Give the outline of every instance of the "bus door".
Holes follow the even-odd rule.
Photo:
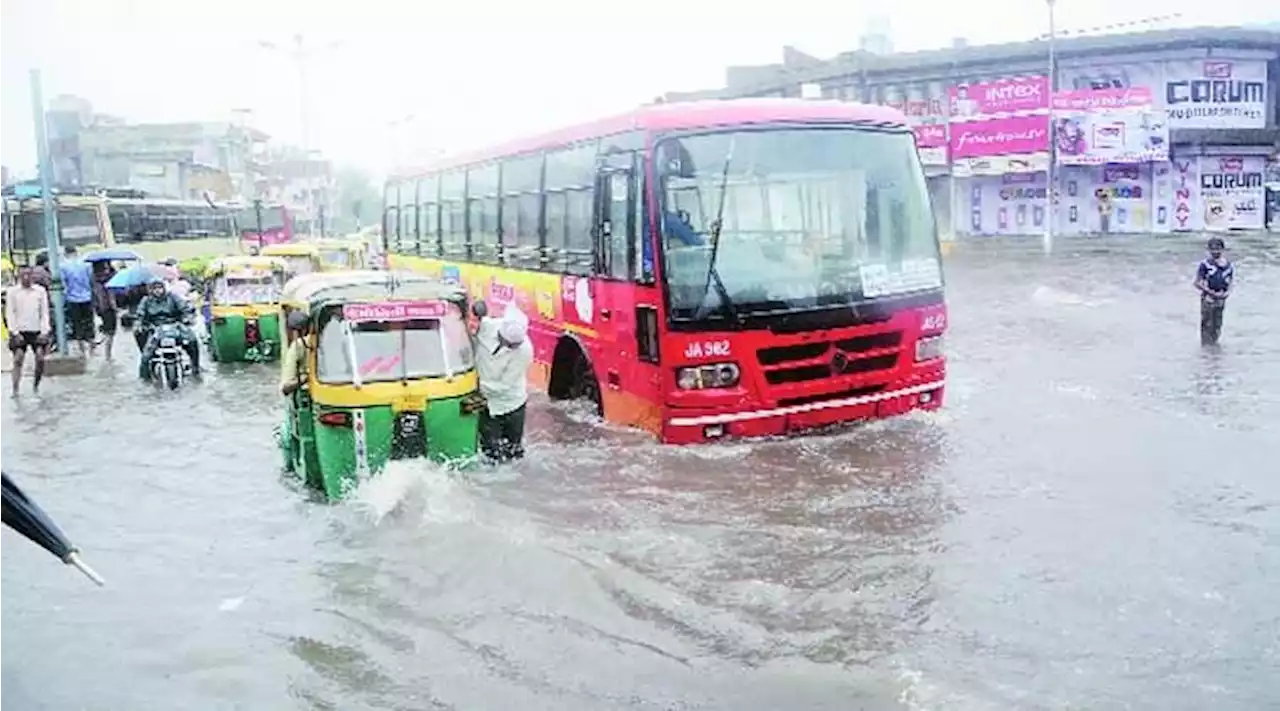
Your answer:
[[[661,427],[661,375],[657,345],[659,341],[658,322],[659,291],[652,284],[652,276],[643,274],[639,237],[642,233],[642,178],[640,153],[627,149],[604,156],[598,166],[595,184],[594,255],[596,322],[604,356],[595,366],[603,401],[609,418],[654,431]]]

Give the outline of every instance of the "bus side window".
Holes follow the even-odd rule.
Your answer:
[[[637,352],[640,359],[645,362],[660,363],[658,316],[657,309],[651,306],[637,305],[636,310],[636,320]]]
[[[597,184],[598,220],[596,227],[597,241],[595,248],[597,258],[596,273],[624,281],[630,278],[628,247],[633,230],[629,200],[631,191],[631,172],[627,170],[607,170],[600,174]]]

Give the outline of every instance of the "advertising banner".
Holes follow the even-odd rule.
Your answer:
[[[939,85],[910,85],[901,94],[901,98],[897,96],[886,104],[903,112],[916,135],[916,141],[922,163],[926,166],[944,166],[948,165],[946,122],[946,96]]]
[[[1145,233],[1150,231],[1153,220],[1151,189],[1152,168],[1148,163],[1099,166],[1066,166],[1059,173],[1060,196],[1056,224],[1063,234],[1098,234],[1103,230],[1101,211],[1104,195],[1111,209],[1108,230],[1114,233]]]
[[[1172,231],[1179,232],[1198,231],[1202,229],[1204,222],[1198,182],[1199,162],[1197,158],[1189,157],[1171,160],[1171,182],[1173,191],[1172,200],[1172,210],[1173,216]]]
[[[1211,231],[1222,231],[1236,229],[1262,229],[1264,225],[1265,190],[1263,176],[1266,159],[1260,156],[1231,156],[1227,157],[1200,157],[1199,162],[1199,182],[1204,218],[1204,229]]]
[[[989,166],[959,165],[968,160],[1010,156],[1022,156],[1049,151],[1049,86],[1047,76],[1007,77],[989,82],[978,82],[953,86],[948,89],[950,118],[948,142],[953,169],[957,175],[985,173]]]
[[[1059,163],[1066,165],[1099,165],[1107,163],[1131,163],[1167,161],[1169,156],[1169,130],[1161,111],[1120,109],[1086,112],[1068,112],[1055,115],[1055,132]]]
[[[1047,171],[1050,163],[1048,153],[1043,152],[1032,154],[956,159],[952,165],[953,174],[957,177],[986,176],[998,176],[1010,173],[1026,174]]]
[[[973,177],[966,181],[965,189],[968,194],[968,214],[967,224],[957,225],[962,232],[972,235],[992,235],[1037,234],[1045,228],[1047,178],[1045,173],[1031,173]]]
[[[1047,76],[1031,76],[1027,77],[1012,77],[990,82],[962,83],[949,88],[950,114],[953,122],[987,116],[1024,113],[1047,109],[1049,105],[1049,85]]]
[[[917,146],[921,148],[930,148],[943,147],[947,146],[946,126],[938,124],[913,125],[913,130],[915,134]]]
[[[1056,149],[1059,163],[1065,165],[1102,165],[1108,163],[1136,163],[1168,160],[1169,151],[1169,132],[1163,113],[1152,109],[1152,95],[1147,87],[1118,89],[1076,89],[1056,93],[1053,98]]]
[[[1267,78],[1266,61],[1257,59],[1197,58],[1177,60],[1107,64],[1084,67],[1061,67],[1058,83],[1063,90],[1110,90],[1144,88],[1151,90],[1155,109],[1164,109],[1170,129],[1227,128],[1261,128],[1266,126]]]
[[[1022,154],[1046,151],[1048,147],[1049,119],[1047,113],[1027,116],[1015,116],[957,123],[952,122],[950,146],[953,159]]]

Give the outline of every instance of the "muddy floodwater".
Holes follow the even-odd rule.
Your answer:
[[[1188,243],[1153,249],[1114,242],[1071,246],[1050,258],[1009,245],[961,251],[947,262],[950,373],[944,410],[791,440],[676,448],[594,421],[582,407],[534,397],[529,458],[515,466],[451,475],[419,463],[398,464],[342,505],[321,504],[281,474],[272,432],[280,418],[274,367],[224,366],[176,395],[138,384],[132,362],[92,363],[86,376],[50,379],[41,398],[11,399],[4,383],[2,463],[60,522],[110,584],[100,590],[6,529],[3,538],[3,704],[13,709],[469,709],[838,710],[1176,709],[1253,711],[1280,707],[1280,251],[1257,243],[1236,249],[1238,290],[1227,309],[1222,347],[1201,348],[1191,281],[1199,250]]]

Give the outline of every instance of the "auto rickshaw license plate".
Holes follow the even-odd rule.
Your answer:
[[[416,412],[406,412],[399,415],[400,431],[406,435],[415,434],[421,430],[422,420],[421,414]]]

